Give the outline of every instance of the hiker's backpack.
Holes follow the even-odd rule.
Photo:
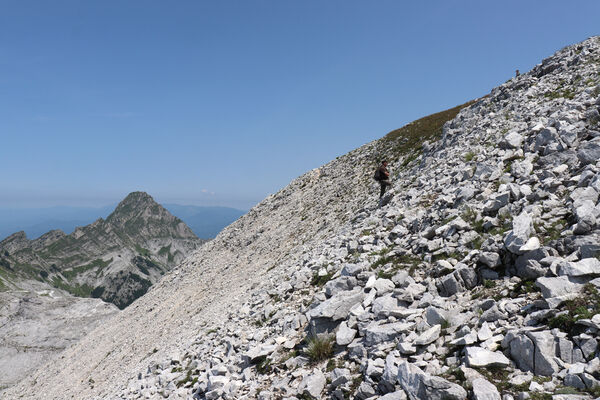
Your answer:
[[[373,177],[374,179],[374,180],[378,181],[382,180],[382,176],[381,169],[378,167],[375,172]]]

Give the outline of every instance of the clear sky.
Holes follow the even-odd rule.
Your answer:
[[[364,1],[250,0],[228,1],[0,0],[0,206],[36,207],[58,205],[100,206],[116,202],[133,190],[145,190],[161,202],[247,208],[286,185],[293,178],[413,120],[483,95],[515,74],[515,68],[525,72],[560,48],[600,33],[600,1]]]

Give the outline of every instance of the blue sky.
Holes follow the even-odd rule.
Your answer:
[[[40,207],[58,205],[99,206],[114,203],[133,190],[144,190],[162,202],[247,208],[286,185],[293,178],[413,120],[483,95],[512,76],[517,68],[525,72],[563,46],[600,34],[600,1],[439,1],[417,2],[385,1],[111,1],[54,1],[0,0],[0,206]]]

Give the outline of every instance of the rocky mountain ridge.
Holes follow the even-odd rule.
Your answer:
[[[28,240],[24,232],[15,233],[0,242],[0,277],[3,287],[19,287],[19,281],[25,279],[36,279],[77,296],[101,298],[123,308],[140,296],[167,271],[186,257],[189,252],[204,242],[196,237],[184,223],[158,204],[147,193],[135,192],[128,195],[105,220],[101,218],[89,225],[77,228],[70,236],[59,230],[51,231],[34,240]]]
[[[375,399],[590,399],[599,395],[600,270],[599,245],[600,141],[600,37],[594,37],[556,53],[529,72],[506,82],[487,96],[455,110],[424,118],[299,177],[278,193],[273,194],[193,254],[122,313],[64,352],[61,359],[40,369],[5,394],[12,398],[34,398],[41,393],[51,398],[111,399],[115,398],[274,399],[342,398]],[[371,177],[376,160],[385,153],[394,171],[392,190],[377,204],[377,188]]]

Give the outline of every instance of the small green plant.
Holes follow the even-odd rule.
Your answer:
[[[253,363],[256,367],[256,371],[260,374],[266,374],[271,372],[272,368],[271,364],[271,360],[268,359],[267,356],[261,356],[254,360]]]
[[[483,219],[479,217],[477,211],[471,208],[467,207],[461,216],[463,220],[469,223],[477,233],[482,234],[484,231],[483,225],[484,223]]]
[[[475,239],[469,244],[472,249],[477,249],[477,250],[481,249],[484,239],[482,236],[479,236]]]
[[[336,367],[337,365],[336,360],[332,358],[333,359],[329,359],[326,366],[326,371],[329,372],[333,371]]]
[[[450,322],[446,319],[442,319],[441,323],[440,325],[442,330],[445,330],[449,328],[450,326]]]
[[[593,284],[589,283],[585,285],[583,290],[580,295],[573,299],[565,301],[562,307],[563,311],[554,317],[548,320],[548,326],[552,328],[558,328],[563,331],[570,334],[574,333],[573,329],[577,321],[583,319],[591,319],[595,314],[600,313],[600,294]]]
[[[371,265],[371,269],[375,269],[391,262],[393,258],[389,256],[385,256],[380,258]]]
[[[564,217],[555,221],[548,226],[542,228],[543,230],[541,233],[541,243],[545,243],[559,239],[562,232],[568,225],[568,223]]]
[[[186,383],[190,382],[192,386],[196,384],[198,380],[197,376],[192,378],[193,371],[190,369],[191,370],[187,370],[186,376],[182,380],[178,381],[176,385],[178,388],[182,387],[187,384]]]
[[[472,151],[469,151],[469,152],[465,154],[464,159],[467,162],[469,162],[473,160],[476,155],[477,154]]]
[[[313,336],[309,336],[306,340],[307,345],[305,351],[305,352],[309,359],[313,362],[317,362],[325,360],[329,358],[333,355],[334,347],[334,335],[315,335]]]
[[[333,274],[329,273],[324,275],[320,275],[317,273],[315,273],[312,278],[311,283],[313,286],[322,286],[326,283],[332,278]]]
[[[496,286],[496,282],[492,280],[488,279],[484,280],[484,287],[489,289],[491,288],[495,288]]]
[[[517,297],[524,294],[538,292],[541,290],[539,288],[535,286],[535,280],[531,279],[524,279],[517,283],[514,289],[514,291]]]
[[[459,383],[462,384],[467,381],[467,379],[464,373],[460,368],[454,367],[448,370],[445,375],[452,377],[454,381]]]

